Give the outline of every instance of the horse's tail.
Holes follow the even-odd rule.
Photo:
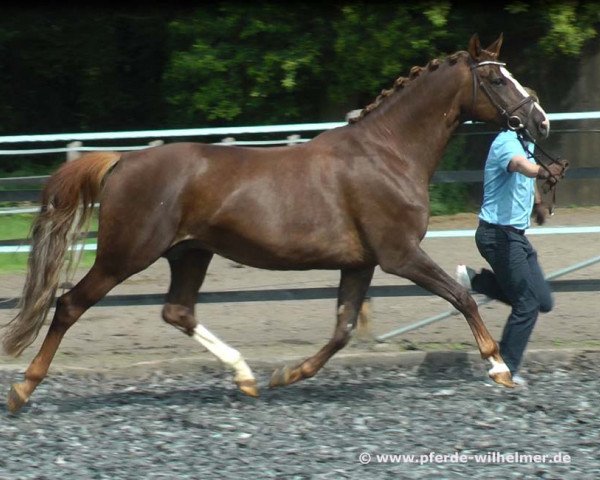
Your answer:
[[[26,280],[18,306],[19,312],[5,327],[6,331],[3,341],[4,349],[8,355],[19,356],[36,338],[53,304],[58,287],[60,274],[68,249],[82,233],[87,233],[94,205],[98,198],[104,177],[120,159],[120,154],[115,152],[93,152],[74,161],[63,164],[48,180],[43,190],[41,211],[31,227],[31,252],[29,256]]]

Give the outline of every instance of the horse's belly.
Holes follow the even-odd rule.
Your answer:
[[[357,237],[349,233],[336,235],[305,232],[299,233],[281,232],[277,234],[258,236],[241,235],[236,232],[227,231],[217,234],[207,235],[205,239],[199,239],[206,248],[224,257],[240,263],[258,268],[292,270],[315,269],[335,269],[360,266],[371,262],[371,258]]]

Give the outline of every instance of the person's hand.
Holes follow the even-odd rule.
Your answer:
[[[549,214],[549,210],[544,204],[540,202],[541,203],[535,203],[533,210],[533,214],[534,218],[536,224],[541,226],[545,223],[547,218]]]
[[[537,177],[539,179],[546,180],[542,185],[542,190],[545,194],[554,187],[564,176],[569,167],[569,162],[565,159],[561,159],[544,167],[540,167]]]

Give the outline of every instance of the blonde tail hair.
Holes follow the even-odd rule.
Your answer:
[[[33,223],[31,231],[31,250],[28,260],[28,267],[26,279],[18,306],[19,312],[5,327],[3,346],[6,353],[13,356],[19,356],[36,338],[54,302],[61,271],[69,248],[78,236],[87,232],[94,205],[100,193],[104,177],[120,159],[120,154],[116,152],[93,152],[73,161],[65,163],[50,177],[43,190],[41,210]]]

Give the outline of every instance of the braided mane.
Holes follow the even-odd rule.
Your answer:
[[[439,59],[434,59],[429,61],[425,67],[413,66],[410,70],[408,77],[398,77],[394,82],[393,86],[389,89],[383,89],[373,102],[369,104],[361,110],[359,114],[348,119],[348,123],[356,123],[379,106],[385,99],[395,92],[405,87],[408,83],[421,75],[425,71],[435,71],[442,63]],[[446,59],[452,66],[456,63],[460,57],[465,55],[468,53],[460,51],[448,56]]]

